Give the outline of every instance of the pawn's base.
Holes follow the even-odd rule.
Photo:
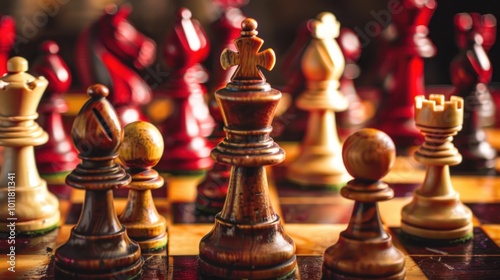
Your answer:
[[[458,243],[465,242],[469,240],[473,237],[473,224],[471,223],[461,227],[453,229],[434,229],[422,228],[410,225],[402,221],[401,224],[401,229],[402,233],[408,237],[407,239],[413,239],[413,241],[423,243],[440,243],[453,244]]]
[[[158,251],[162,250],[167,246],[167,242],[168,240],[166,232],[162,234],[153,238],[145,240],[133,240],[140,246],[141,250],[141,254],[146,253]]]
[[[111,234],[99,235],[86,235],[78,233],[76,227],[72,229],[70,237],[68,241],[56,249],[55,256],[54,267],[56,279],[132,279],[140,273],[143,262],[141,256],[141,251],[138,245],[130,240],[124,226],[117,232]]]
[[[211,264],[199,259],[199,265],[200,273],[202,276],[201,278],[205,280],[220,279],[246,279],[275,280],[281,280],[296,279],[298,273],[296,259],[295,256],[286,263],[285,263],[278,267],[271,267],[263,269],[236,269],[225,267],[215,267]]]
[[[324,279],[405,279],[405,257],[403,253],[393,246],[392,238],[389,234],[384,238],[378,238],[363,240],[352,239],[342,232],[337,243],[326,249],[324,254],[323,273]]]
[[[53,215],[39,219],[28,221],[21,222],[17,221],[12,221],[16,223],[12,230],[21,235],[28,236],[38,236],[43,235],[57,228],[59,224],[60,218],[60,213],[56,211]],[[6,232],[11,231],[11,228],[9,227],[10,223],[0,223],[0,232]]]

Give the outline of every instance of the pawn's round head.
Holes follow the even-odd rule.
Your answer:
[[[379,180],[387,174],[394,165],[396,155],[394,142],[392,140],[388,135],[381,131],[374,129],[366,128],[358,131],[348,137],[344,143],[342,153],[344,164],[349,174],[356,179],[375,180],[375,181]]]
[[[119,159],[126,167],[130,168],[149,169],[154,167],[162,157],[164,146],[164,142],[161,134],[157,128],[150,123],[142,121],[138,121],[126,125],[124,129],[124,137],[119,152]]]

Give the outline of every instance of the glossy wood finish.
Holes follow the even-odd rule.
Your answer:
[[[405,261],[404,254],[393,245],[391,236],[383,229],[377,202],[393,198],[393,190],[381,180],[390,170],[394,165],[396,154],[394,144],[388,135],[375,129],[362,129],[349,136],[345,141],[342,153],[344,163],[347,169],[354,179],[348,182],[347,186],[341,189],[341,196],[355,201],[353,212],[346,230],[340,233],[339,241],[332,246],[327,248],[324,254],[323,279],[405,279]]]
[[[311,34],[313,38],[304,52],[301,62],[302,70],[306,80],[306,88],[296,100],[298,107],[309,112],[309,117],[306,134],[302,144],[302,151],[292,164],[288,166],[288,179],[300,185],[314,187],[340,186],[348,180],[349,176],[342,163],[341,152],[341,147],[336,128],[335,112],[346,110],[349,102],[339,90],[340,85],[339,80],[344,70],[345,62],[344,57],[335,39],[339,34],[340,25],[332,13],[323,13],[318,16],[318,19],[312,22]]]
[[[436,51],[435,47],[428,37],[428,25],[432,15],[436,9],[437,5],[435,0],[403,0],[401,4],[404,8],[398,13],[391,14],[392,24],[396,31],[396,36],[388,46],[387,55],[382,66],[384,73],[384,99],[379,110],[378,128],[389,134],[396,144],[398,151],[403,151],[405,147],[419,145],[422,141],[422,136],[414,125],[413,114],[413,106],[414,98],[419,95],[425,95],[424,80],[424,58],[435,56]]]
[[[98,279],[121,278],[131,278],[140,272],[142,263],[140,248],[138,244],[130,240],[124,227],[120,223],[115,212],[112,189],[123,187],[130,183],[131,177],[115,161],[118,155],[118,149],[123,139],[123,131],[118,117],[112,106],[106,99],[110,91],[103,85],[97,84],[88,88],[87,93],[91,96],[76,118],[73,125],[71,135],[82,162],[67,176],[66,183],[75,188],[85,190],[85,198],[79,221],[76,226],[72,228],[69,239],[55,250],[55,276],[59,278]]]
[[[165,152],[157,167],[160,172],[185,173],[190,173],[203,171],[211,167],[213,163],[210,158],[211,144],[206,138],[210,135],[214,127],[214,122],[210,114],[204,98],[206,90],[203,84],[207,80],[199,78],[208,76],[201,63],[207,58],[209,51],[209,43],[206,35],[199,22],[192,18],[191,11],[182,7],[178,12],[173,28],[166,37],[164,49],[164,58],[167,65],[172,70],[168,80],[155,91],[155,95],[165,98],[169,98],[173,102],[175,109],[169,117],[159,126],[165,141]]]
[[[127,172],[131,175],[132,180],[128,185],[129,191],[127,204],[124,210],[119,217],[120,222],[127,228],[127,235],[140,245],[142,253],[161,250],[167,245],[166,224],[165,218],[158,213],[153,201],[152,190],[160,188],[164,185],[164,180],[156,171],[152,169],[158,162],[163,154],[164,146],[163,139],[158,129],[153,125],[146,122],[138,121],[127,125],[124,129],[124,138],[119,151],[119,158],[121,163],[127,168]]]
[[[122,125],[139,120],[147,120],[142,111],[142,107],[152,99],[152,93],[150,88],[137,71],[150,66],[156,58],[156,45],[154,41],[142,34],[128,20],[132,7],[125,5],[118,7],[109,5],[101,18],[80,34],[76,47],[75,57],[77,66],[77,70],[81,83],[86,86],[96,83],[104,84],[109,88],[111,93],[109,100],[115,108]]]
[[[461,129],[464,111],[464,103],[461,97],[452,96],[449,101],[445,101],[444,96],[431,94],[428,100],[423,96],[417,96],[415,100],[415,119],[417,126],[422,132],[425,137],[423,145],[415,152],[414,156],[417,161],[427,166],[426,175],[421,187],[416,190],[412,201],[402,209],[401,230],[411,235],[426,239],[449,240],[466,240],[472,238],[472,214],[469,208],[461,203],[459,194],[455,191],[450,179],[449,166],[459,164],[463,158],[451,142],[453,137]]]
[[[15,23],[14,19],[10,16],[4,15],[0,15],[0,34],[3,34],[0,38],[0,76],[7,72],[7,62],[11,52],[14,46],[16,38],[16,32]]]
[[[48,141],[48,134],[35,121],[38,116],[36,110],[48,83],[44,77],[34,77],[26,72],[28,68],[28,62],[23,57],[13,57],[8,60],[7,67],[8,73],[0,79],[0,146],[4,147],[4,160],[0,174],[0,202],[3,206],[0,212],[0,232],[6,232],[11,231],[7,226],[11,221],[15,221],[15,230],[22,234],[34,235],[44,233],[55,228],[60,220],[59,204],[57,198],[52,194],[48,192],[46,181],[40,178],[36,165],[34,150],[34,146],[42,145]],[[9,193],[14,193],[14,206],[11,213],[7,207],[11,201]]]
[[[455,144],[462,155],[463,159],[462,163],[452,168],[453,171],[458,172],[478,173],[479,172],[494,172],[495,164],[496,152],[487,141],[485,132],[482,127],[481,121],[485,116],[493,114],[487,109],[493,105],[492,99],[487,86],[491,79],[493,69],[483,45],[484,41],[482,34],[496,29],[496,25],[491,26],[492,15],[469,14],[463,13],[455,16],[455,26],[457,33],[457,40],[460,50],[459,54],[453,60],[451,66],[451,71],[452,81],[455,87],[453,94],[461,97],[465,99],[463,129],[459,132],[455,138]],[[487,48],[491,46],[491,39],[486,44]],[[482,30],[486,27],[486,31]]]
[[[238,65],[230,83],[223,89],[218,90],[215,94],[224,120],[227,136],[212,152],[212,157],[219,162],[233,165],[232,169],[226,201],[222,210],[215,218],[215,227],[199,242],[199,268],[202,275],[219,279],[249,278],[254,279],[276,279],[293,275],[296,269],[295,244],[284,232],[279,216],[274,212],[269,195],[265,165],[276,164],[284,160],[285,153],[269,136],[272,129],[271,123],[281,95],[279,91],[272,89],[257,66],[271,71],[275,61],[274,52],[270,49],[259,51],[264,41],[257,37],[257,21],[247,18],[241,24],[241,37],[234,41],[238,52],[225,49],[221,56],[221,64],[224,69]]]
[[[79,162],[78,154],[66,132],[63,125],[62,116],[68,109],[66,102],[61,95],[67,91],[71,85],[72,79],[70,71],[67,65],[59,55],[59,46],[53,41],[46,41],[41,45],[39,57],[34,62],[32,66],[32,72],[38,75],[44,76],[48,81],[48,86],[42,98],[38,111],[40,115],[38,122],[43,129],[48,132],[49,138],[47,143],[34,149],[37,166],[41,175],[47,182],[51,191],[61,195],[68,193],[70,189],[65,184],[65,178],[76,166]]]

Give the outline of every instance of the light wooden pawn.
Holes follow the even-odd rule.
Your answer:
[[[138,121],[128,124],[124,129],[124,138],[119,151],[119,158],[122,164],[127,168],[127,172],[131,175],[132,179],[128,186],[129,190],[128,198],[126,207],[119,217],[120,222],[126,227],[129,237],[140,245],[142,252],[155,251],[165,248],[167,243],[166,226],[166,219],[158,213],[154,203],[151,190],[159,188],[164,185],[164,179],[153,168],[161,158],[164,148],[164,142],[160,132],[155,126],[147,122],[142,121]]]

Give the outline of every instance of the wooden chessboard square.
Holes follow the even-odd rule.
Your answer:
[[[140,279],[149,280],[158,280],[167,279],[168,271],[168,260],[166,255],[158,255],[142,255],[144,263]]]
[[[475,217],[482,223],[480,224],[500,224],[500,203],[465,203],[472,211],[473,212]]]
[[[394,237],[397,238],[409,255],[433,255],[437,257],[443,256],[472,255],[500,255],[500,248],[496,244],[484,231],[481,227],[474,227],[474,235],[473,239],[463,243],[453,244],[445,244],[441,245],[435,244],[419,244],[407,239],[403,236],[400,228],[391,228]]]
[[[443,256],[431,255],[429,256],[413,256],[413,259],[423,272],[427,278],[431,280],[454,279],[498,279],[499,275],[498,267],[500,267],[500,256],[471,255],[453,256]]]
[[[353,204],[333,204],[329,205],[319,204],[281,204],[282,217],[286,223],[300,223],[309,224],[313,223],[318,224],[344,224],[348,223],[352,212]]]
[[[3,265],[4,259],[2,259],[2,266],[0,266],[0,279],[4,280],[17,279],[27,280],[38,279],[54,279],[53,270],[53,254],[46,254],[40,255],[36,254],[31,254],[29,255],[17,255],[15,268],[16,272],[14,273],[6,269],[7,266]]]
[[[171,203],[171,210],[174,224],[213,224],[214,220],[214,215],[204,215],[198,214],[194,203]]]
[[[14,245],[16,250],[16,254],[22,255],[25,254],[42,255],[47,253],[51,255],[51,251],[55,248],[56,244],[56,239],[60,229],[56,229],[44,235],[32,237],[19,235],[16,235]],[[0,254],[3,256],[8,253],[10,248],[11,244],[8,244],[8,239],[6,234],[2,233],[0,236]]]
[[[172,277],[168,279],[198,280],[198,256],[176,256],[169,258],[169,273]]]

